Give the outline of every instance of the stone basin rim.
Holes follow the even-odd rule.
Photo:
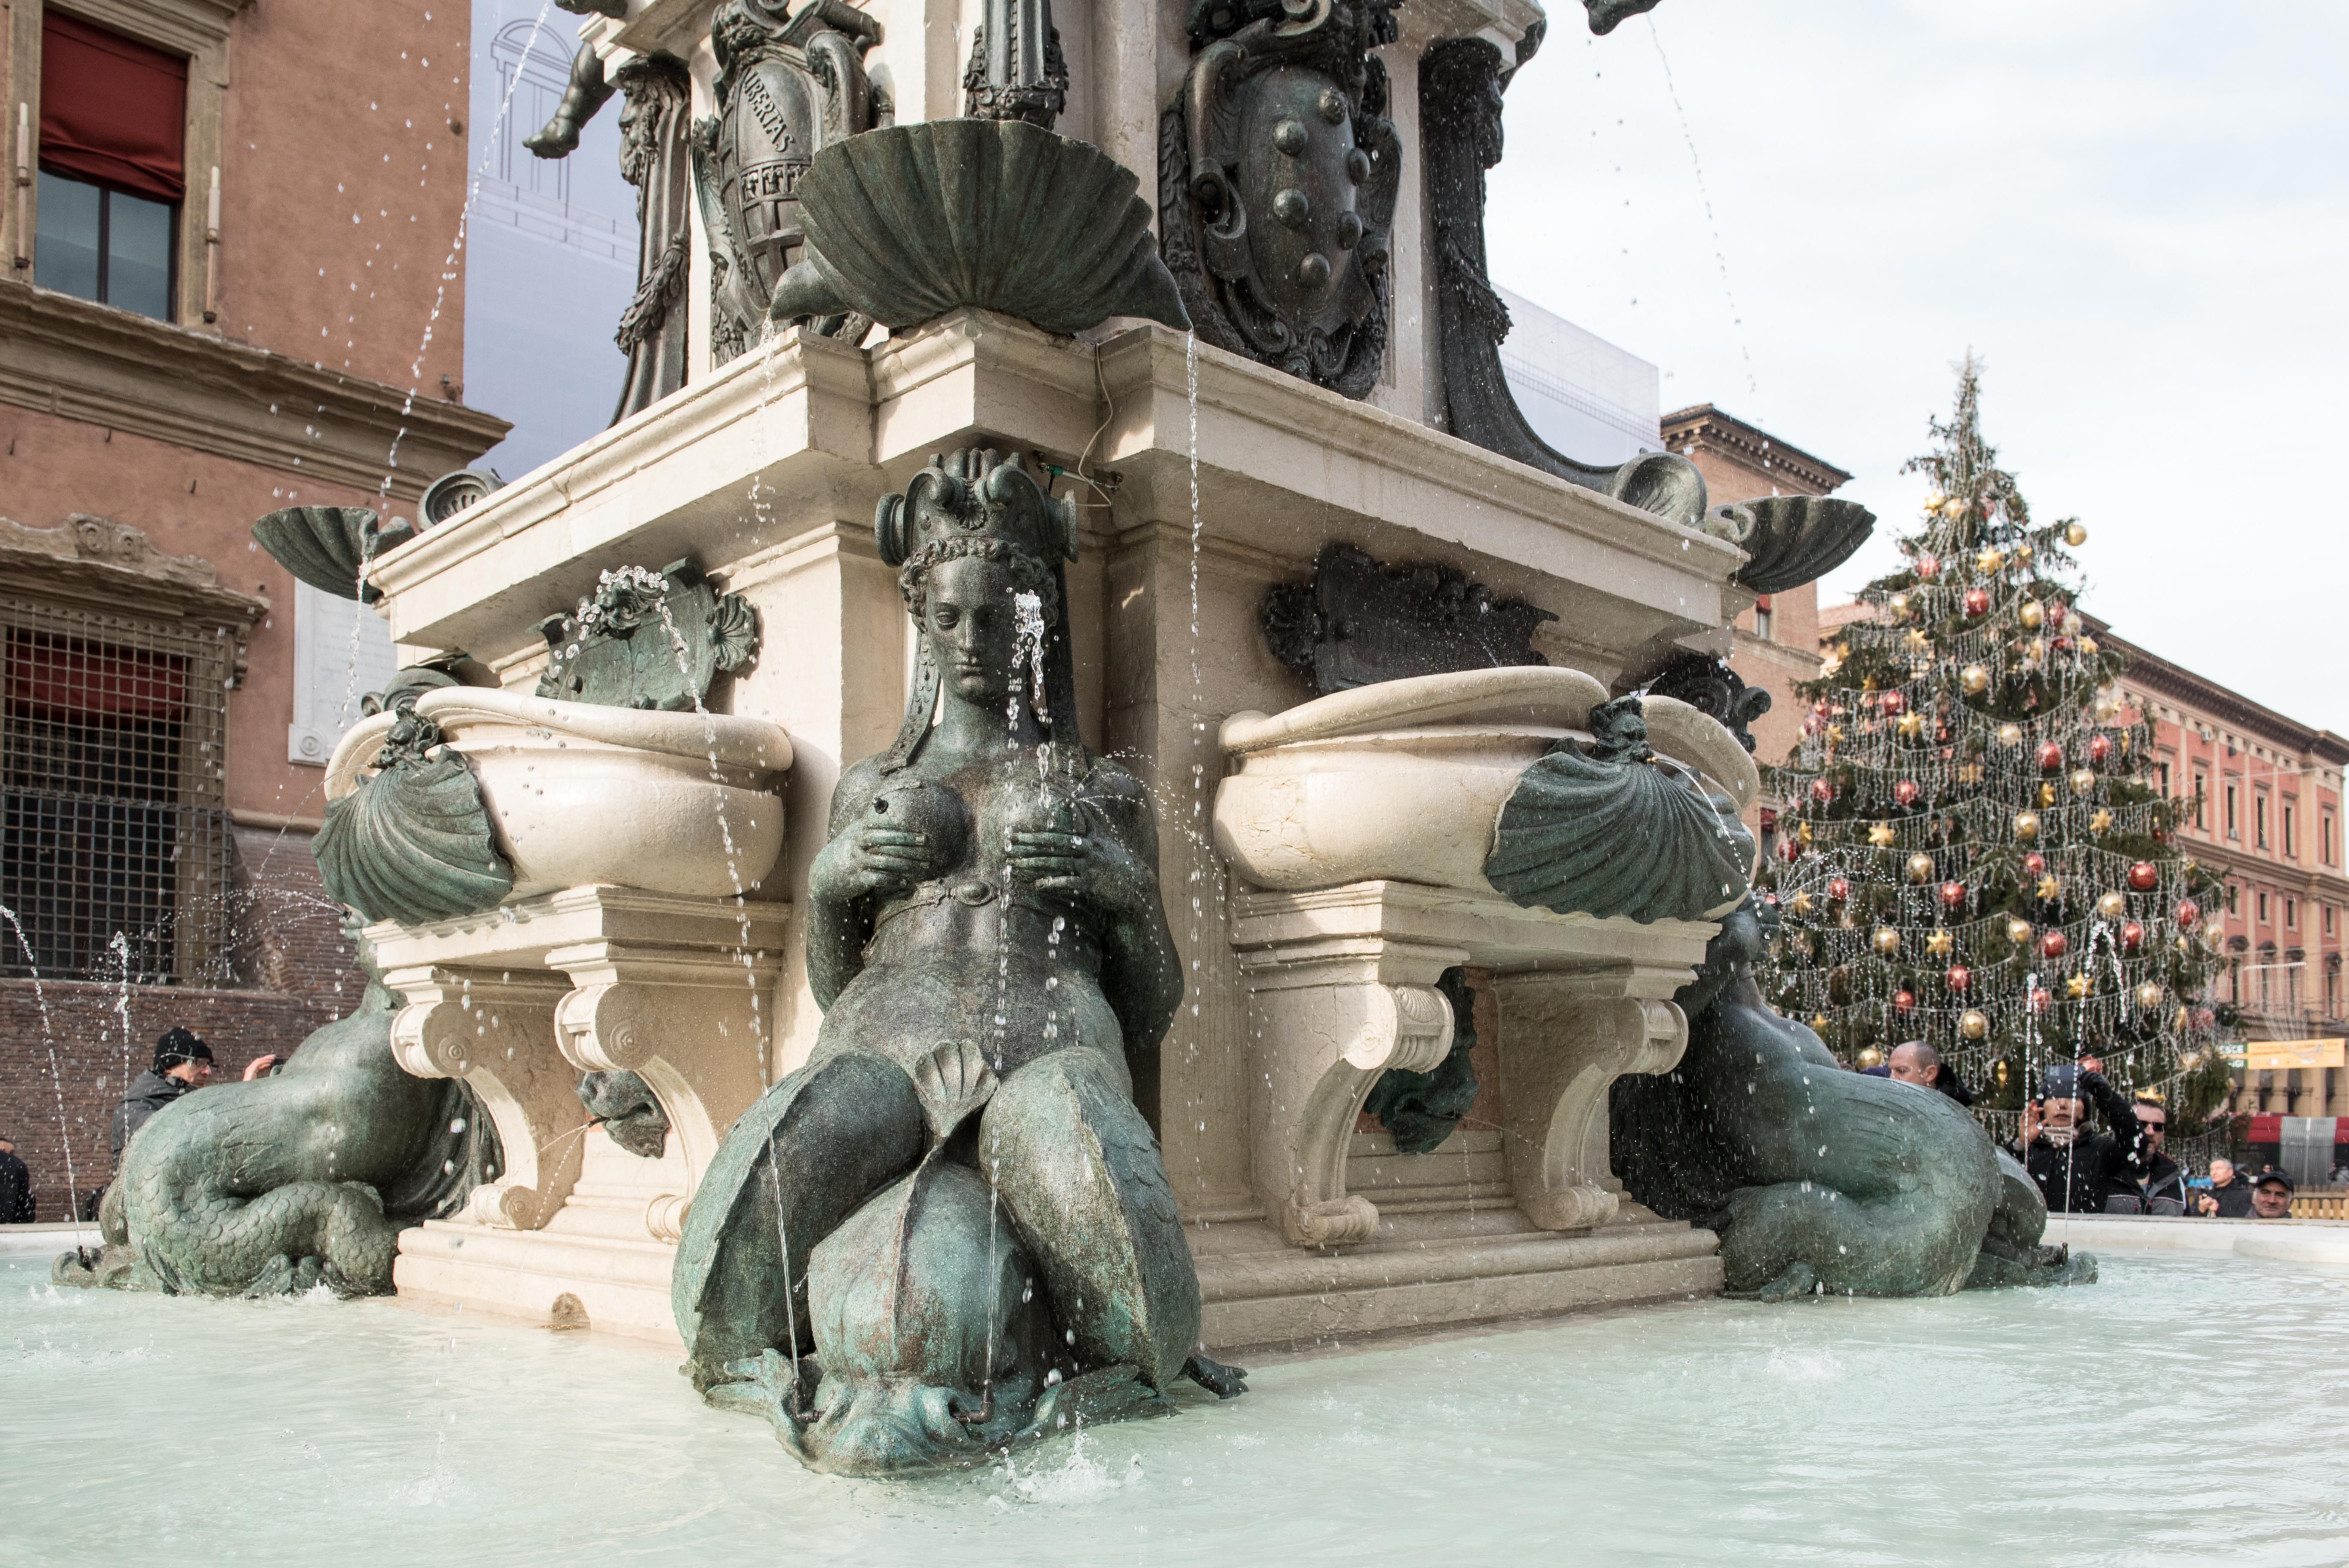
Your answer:
[[[709,763],[713,756],[719,767],[765,773],[788,771],[794,758],[789,732],[766,719],[735,715],[638,709],[564,701],[488,687],[445,687],[426,692],[415,704],[415,712],[449,730],[481,725],[505,725],[546,729],[563,737],[613,748]],[[331,800],[355,791],[375,752],[399,716],[388,710],[364,718],[347,733],[329,759],[325,792]]]
[[[1273,715],[1249,711],[1234,714],[1222,724],[1218,739],[1226,754],[1240,761],[1277,748],[1342,740],[1402,739],[1405,734],[1466,738],[1470,734],[1585,736],[1590,711],[1609,699],[1606,687],[1580,670],[1551,666],[1505,666],[1393,680],[1330,694]],[[1662,754],[1694,766],[1728,794],[1741,811],[1760,795],[1759,770],[1752,757],[1728,730],[1701,710],[1676,698],[1650,695],[1640,699],[1654,746]]]

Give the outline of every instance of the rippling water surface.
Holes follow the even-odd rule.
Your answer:
[[[593,1336],[562,1335],[329,1299],[233,1304],[51,1290],[42,1256],[0,1253],[0,1563],[515,1564],[685,1561],[948,1564],[1657,1563],[2330,1564],[2349,1555],[2349,1275],[2249,1259],[2106,1256],[2100,1285],[1918,1302],[1697,1303],[1259,1367],[1244,1399],[1061,1439],[981,1471],[905,1484],[849,1481],[803,1473],[758,1422],[703,1409],[665,1354]]]

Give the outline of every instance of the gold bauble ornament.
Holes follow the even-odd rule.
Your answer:
[[[1977,1010],[1968,1009],[1961,1015],[1959,1021],[1959,1031],[1965,1039],[1977,1041],[1986,1038],[1989,1033],[1989,1022],[1985,1015]]]
[[[1900,737],[1912,739],[1920,738],[1924,734],[1924,720],[1922,716],[1912,709],[1902,714],[1896,722],[1896,728]]]
[[[2101,808],[2092,814],[2089,824],[2093,832],[2100,835],[2110,831],[2115,823],[2114,814],[2108,810]]]
[[[2026,661],[2043,664],[2046,656],[2046,644],[2044,638],[2034,637],[2026,644],[2023,650]]]
[[[2140,1009],[2150,1010],[2159,1007],[2165,997],[2164,987],[2158,983],[2148,981],[2138,985],[2134,994],[2137,1005]]]
[[[2028,810],[2016,814],[2013,822],[2013,830],[2017,839],[2028,842],[2036,839],[2040,829],[2040,820],[2036,813]]]
[[[2091,983],[2086,974],[2075,974],[2068,978],[2065,983],[2067,995],[2074,1000],[2084,999],[2088,995]]]
[[[2033,934],[2030,922],[2018,918],[2010,918],[2006,927],[2006,934],[2013,944],[2022,946],[2030,943]]]
[[[2020,746],[2023,739],[2023,732],[2020,725],[2010,722],[2002,724],[1996,732],[1996,738],[2001,745],[2010,747]]]
[[[2100,895],[2096,904],[2096,912],[2101,918],[2110,921],[2122,919],[2127,912],[2127,900],[2125,894],[2117,891],[2111,891]]]
[[[1878,848],[1890,848],[1895,839],[1895,831],[1889,823],[1878,822],[1869,828],[1868,837],[1871,846]]]
[[[2189,1031],[2192,1021],[2191,1008],[2181,1005],[2173,1016],[2172,1024],[2175,1030],[2182,1035]],[[2200,1053],[2193,1053],[2188,1070],[2192,1070],[2192,1066],[2199,1066]]]
[[[1984,665],[1975,664],[1965,666],[1961,676],[1963,690],[1969,695],[1981,695],[1987,690],[1991,680],[1990,673]]]
[[[2191,935],[2181,933],[2173,939],[2173,948],[2183,956],[2190,956],[2194,946],[2194,939]]]
[[[2084,797],[2093,793],[2098,780],[2093,770],[2084,768],[2074,771],[2068,778],[2074,793]]]
[[[1948,957],[1954,950],[1955,944],[1953,936],[1945,930],[1936,930],[1928,936],[1926,944],[1928,953],[1937,958]]]
[[[1881,1065],[1884,1059],[1882,1051],[1878,1047],[1871,1045],[1861,1049],[1854,1058],[1856,1067],[1862,1069],[1871,1068]]]
[[[1906,593],[1896,593],[1888,599],[1886,607],[1890,618],[1896,622],[1907,619],[1910,607],[1910,600]]]
[[[2067,525],[2064,531],[2064,538],[2067,544],[2075,548],[2084,544],[2088,537],[2088,531],[2081,524],[2075,522]]]
[[[1907,870],[1910,882],[1920,884],[1932,881],[1936,867],[1931,855],[1920,852],[1910,857],[1907,863]]]
[[[1997,573],[2004,563],[2004,557],[2002,552],[1994,548],[1987,548],[1977,553],[1975,563],[1979,571],[1986,574]]]
[[[1967,501],[1962,498],[1952,497],[1945,500],[1939,509],[1944,517],[1953,520],[1962,517],[1969,510]]]
[[[2036,885],[2035,891],[2036,896],[2040,901],[2051,903],[2060,899],[2062,892],[2061,881],[2052,873],[2042,877]]]
[[[2036,630],[2042,626],[2045,618],[2044,607],[2036,600],[2025,600],[2018,609],[2018,618],[2022,625],[2027,629]]]
[[[1888,957],[1897,954],[1901,944],[1901,936],[1898,930],[1889,926],[1880,926],[1876,928],[1871,936],[1871,945],[1877,954]]]

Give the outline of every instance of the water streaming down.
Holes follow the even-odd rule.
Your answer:
[[[70,1129],[54,1026],[35,953],[15,910],[0,904],[0,917],[8,923],[19,950],[23,953],[39,1015],[56,1102],[63,1160],[66,1168],[68,1217],[74,1227],[75,1246],[78,1251],[86,1245],[78,1200],[80,1191],[73,1163]]]

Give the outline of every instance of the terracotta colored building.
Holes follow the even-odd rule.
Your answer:
[[[157,1033],[182,1022],[212,1040],[224,1078],[254,1055],[287,1049],[355,998],[354,971],[307,848],[322,810],[323,765],[357,698],[390,664],[388,642],[350,603],[302,588],[248,542],[253,521],[287,504],[365,504],[397,515],[431,480],[494,445],[505,423],[461,405],[460,222],[466,200],[468,13],[463,5],[353,8],[329,0],[11,0],[0,52],[10,182],[0,212],[0,899],[20,929],[0,929],[0,1130],[33,1168],[43,1219],[64,1217],[67,1156],[85,1193],[109,1175],[107,1125],[126,1076],[147,1066]]]
[[[1722,505],[1778,494],[1829,494],[1849,480],[1852,475],[1706,403],[1663,416],[1661,424],[1665,449],[1689,458],[1705,478],[1710,504]],[[1762,598],[1734,621],[1731,667],[1747,685],[1770,691],[1773,707],[1752,725],[1759,762],[1783,762],[1800,735],[1801,709],[1791,690],[1795,683],[1817,677],[1820,635],[1816,583]]]
[[[2343,978],[2344,923],[2349,922],[2349,873],[2344,867],[2343,778],[2349,762],[2349,738],[2297,722],[2106,631],[2098,634],[2129,659],[2120,695],[2153,725],[2158,784],[2188,804],[2179,829],[2190,854],[2228,879],[2224,908],[2207,912],[2225,933],[2228,965],[2217,994],[2241,1008],[2240,1036],[2251,1045],[2349,1037],[2349,983]],[[2349,1082],[2334,1046],[2333,1066],[2245,1071],[2234,1109],[2255,1117],[2349,1117]]]

